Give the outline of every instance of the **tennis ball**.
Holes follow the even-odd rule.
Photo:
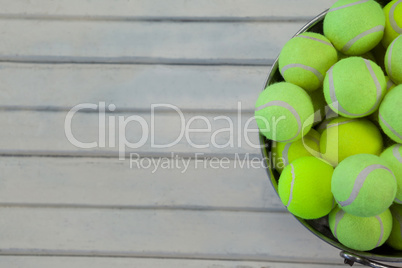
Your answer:
[[[325,74],[330,67],[337,62],[338,59],[336,50],[328,39],[322,35],[315,33],[307,32],[296,36],[287,42],[280,52],[279,59],[279,69],[285,81],[292,83],[299,86],[308,91],[312,91],[318,89],[322,84]]]
[[[339,117],[340,118],[333,119],[327,126],[321,136],[320,143],[320,151],[323,158],[335,166],[349,156],[364,153],[377,155],[381,154],[383,147],[383,141],[381,133],[374,123],[373,123],[367,119],[354,119]]]
[[[314,121],[313,126],[318,124],[325,118],[327,106],[322,88],[319,89],[311,92],[307,92],[309,95],[312,101],[314,110]]]
[[[402,146],[399,144],[395,144],[385,150],[379,157],[386,161],[394,173],[397,181],[397,193],[394,202],[401,204],[402,204]]]
[[[386,83],[384,74],[380,67],[372,61],[364,59],[360,57],[349,57],[338,62],[328,70],[327,74],[324,81],[324,92],[325,98],[330,108],[339,114],[346,117],[353,118],[363,117],[371,114],[378,108],[383,97],[386,91]]]
[[[349,157],[342,161],[335,169],[332,178],[331,189],[335,199],[339,206],[346,212],[358,217],[369,217],[379,215],[391,206],[395,198],[397,189],[397,184],[395,176],[387,162],[378,156],[369,154],[357,154]]]
[[[328,214],[333,209],[334,201],[331,191],[331,179],[333,172],[333,167],[321,159],[311,156],[306,157],[298,158],[285,168],[281,174],[278,185],[278,192],[282,202],[292,214],[304,219],[315,219],[320,218]]]
[[[392,228],[391,233],[386,243],[392,247],[393,248],[398,250],[402,250],[402,228],[401,230],[402,224],[402,205],[397,204],[393,204],[390,209],[393,219],[393,224]]]
[[[393,140],[398,143],[402,143],[402,120],[401,122],[402,114],[402,85],[398,85],[389,92],[385,97],[383,101],[380,106],[379,113],[379,122],[381,127],[385,134]]]
[[[391,80],[397,84],[402,84],[402,35],[401,35],[395,39],[389,46],[386,53],[384,63],[386,71]]]
[[[309,96],[302,88],[287,82],[280,82],[267,87],[259,96],[256,103],[255,119],[260,130],[260,133],[271,140],[282,142],[289,142],[298,140],[309,132],[313,123],[314,115],[313,105]]]
[[[320,140],[320,134],[316,130],[312,129],[302,138],[294,142],[285,143],[281,142],[274,142],[272,151],[276,170],[280,172],[288,165],[297,159],[306,156],[314,156],[318,157],[319,155],[320,148],[319,144]]]
[[[400,0],[394,0],[389,3],[385,6],[383,10],[386,18],[385,25],[384,35],[382,41],[382,45],[383,43],[384,47],[388,47],[391,42],[399,35],[402,34],[402,1]]]
[[[385,21],[385,16],[381,7],[377,2],[373,1],[345,0],[339,0],[330,8],[324,19],[324,34],[333,44],[339,51],[347,55],[361,55],[373,49],[382,39],[384,33]]]
[[[381,213],[381,214],[369,217],[361,217],[355,216],[344,211],[337,207],[329,214],[329,226],[333,235],[337,238],[339,242],[353,250],[368,251],[383,245],[387,240],[391,233],[392,227],[392,216],[390,210],[388,209]]]

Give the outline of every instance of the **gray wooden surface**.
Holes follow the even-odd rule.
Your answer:
[[[235,130],[241,129],[253,115],[254,102],[262,88],[271,65],[285,42],[309,20],[336,1],[300,0],[165,0],[60,0],[12,1],[0,0],[0,33],[2,37],[0,44],[0,155],[0,267],[225,267],[321,268],[343,266],[339,251],[313,236],[286,211],[271,187],[264,169],[250,166],[253,157],[261,157],[260,150],[248,144],[241,133],[234,132],[235,146],[223,148],[194,148],[185,137],[171,148],[155,148],[149,139],[139,148],[126,148],[126,153],[138,153],[143,159],[158,160],[177,156],[189,163],[186,171],[177,168],[141,169],[130,167],[130,160],[119,160],[117,141],[115,145],[102,148],[79,149],[67,140],[64,126],[67,113],[73,106],[84,103],[116,105],[116,112],[106,114],[111,117],[139,115],[149,124],[151,104],[166,103],[179,107],[186,121],[196,116],[205,116],[212,124],[212,131],[228,127],[227,121],[213,119],[225,117],[233,121]],[[155,142],[160,145],[174,140],[179,133],[180,119],[176,111],[160,109],[155,114]],[[77,139],[88,142],[98,140],[99,115],[95,110],[75,114],[72,128]],[[231,136],[226,134],[196,133],[190,139],[199,144],[208,144],[213,137],[218,144],[229,143]],[[226,159],[228,168],[197,167],[196,153],[201,154],[204,162],[211,158]],[[127,126],[127,139],[133,142],[139,139],[143,131],[137,124]],[[251,157],[240,167],[236,157]],[[258,134],[250,133],[250,140],[257,144]],[[195,122],[193,127],[205,128],[204,124]],[[250,127],[257,128],[253,120]]]

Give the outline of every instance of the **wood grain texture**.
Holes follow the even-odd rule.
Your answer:
[[[0,60],[11,61],[66,62],[86,62],[151,63],[180,64],[245,64],[270,65],[276,57],[282,47],[305,23],[304,22],[236,23],[225,22],[221,23],[193,22],[189,23],[167,22],[137,22],[54,20],[0,20],[0,33],[4,40],[0,45]],[[26,29],[31,29],[26,34],[20,35]]]
[[[310,19],[320,13],[335,1],[213,0],[118,0],[114,1],[70,0],[54,1],[50,0],[10,1],[0,0],[0,32],[3,40],[0,45],[0,125],[0,166],[2,176],[0,185],[0,266],[9,267],[194,267],[233,267],[320,268],[340,265],[339,251],[312,235],[286,211],[270,184],[264,168],[235,167],[236,155],[262,158],[260,150],[238,140],[246,120],[253,116],[254,102],[261,90],[270,67],[287,40]],[[160,148],[152,146],[150,138],[138,148],[125,148],[127,153],[134,152],[151,162],[171,157],[172,152],[189,162],[189,168],[163,168],[130,168],[130,161],[118,161],[118,138],[92,149],[79,149],[67,140],[64,125],[67,111],[75,105],[85,102],[115,104],[118,112],[107,113],[107,118],[138,116],[150,124],[150,104],[155,103],[168,103],[183,109],[185,123],[196,116],[204,116],[212,124],[210,133],[189,134],[193,143],[211,145],[212,132],[229,126],[227,121],[213,119],[225,117],[234,123],[234,146],[197,148],[184,136],[174,147]],[[110,125],[100,126],[98,113],[92,109],[75,114],[72,126],[75,137],[82,142],[98,141],[103,129],[107,140]],[[176,139],[180,132],[180,118],[173,110],[158,110],[155,129],[155,144],[166,144]],[[203,153],[201,163],[213,157],[224,161],[229,168],[196,167],[195,153]],[[143,133],[138,124],[130,123],[124,130],[128,141],[137,142]],[[231,133],[224,132],[214,138],[219,145],[228,143]],[[193,122],[192,128],[205,128],[205,122]],[[258,144],[258,135],[250,134],[253,144]],[[238,101],[242,102],[242,115],[237,114]]]
[[[60,109],[69,110],[74,106],[80,103],[97,103],[101,101],[116,105],[116,110],[150,110],[151,104],[164,103],[171,104],[186,110],[237,110],[239,101],[243,110],[253,111],[255,102],[265,83],[270,67],[252,66],[192,66],[158,65],[62,64],[40,64],[0,63],[0,78],[2,82],[0,86],[0,107],[26,108]]]
[[[71,125],[65,120],[68,112],[34,111],[3,111],[0,120],[0,124],[4,126],[0,131],[0,154],[49,155],[77,155],[117,157],[119,152],[123,154],[138,153],[145,156],[165,156],[173,152],[193,157],[195,153],[232,157],[236,154],[249,154],[261,156],[257,126],[252,114],[244,113],[240,116],[230,113],[211,114],[207,113],[179,113],[172,109],[163,108],[155,108],[155,114],[137,112],[109,114],[105,114],[105,125],[99,124],[100,117],[97,112],[88,113],[84,112],[76,113],[71,120]],[[70,129],[73,137],[69,140],[66,135],[66,130]],[[244,136],[245,130],[253,131]],[[110,129],[114,130],[114,134],[109,135]],[[193,130],[206,132],[192,133]],[[114,124],[111,120],[115,120]]]
[[[304,229],[289,213],[254,213],[214,211],[200,213],[199,211],[132,210],[76,209],[1,207],[0,228],[8,232],[2,232],[0,242],[1,254],[39,254],[87,256],[110,256],[188,258],[263,261],[287,261],[290,256],[299,262],[326,263],[339,264],[338,250],[326,244]]]
[[[234,160],[218,163],[205,159],[196,160],[163,158],[145,159],[140,162],[135,159],[120,161],[115,158],[110,159],[94,158],[79,158],[19,157],[1,157],[0,162],[0,170],[2,170],[2,178],[0,182],[0,204],[5,205],[78,207],[172,209],[270,211],[285,211],[269,180],[265,168],[249,161]]]
[[[288,0],[281,1],[269,0],[251,0],[247,1],[237,0],[223,0],[219,1],[209,0],[204,1],[190,0],[170,0],[166,1],[150,0],[122,0],[108,1],[106,0],[96,1],[96,6],[93,1],[89,0],[82,1],[78,0],[64,0],[60,1],[42,0],[29,1],[31,2],[0,0],[2,8],[0,16],[7,16],[14,15],[22,18],[33,15],[37,16],[52,17],[79,17],[92,18],[96,17],[109,18],[154,18],[203,19],[213,18],[220,19],[230,18],[241,19],[257,18],[270,19],[280,18],[284,19],[305,18],[310,18],[330,7],[336,0],[325,1],[307,0],[308,1]]]
[[[323,264],[301,263],[277,262],[272,262],[266,261],[262,262],[240,261],[199,260],[187,260],[163,259],[141,258],[123,258],[93,257],[89,258],[81,257],[50,257],[14,256],[1,256],[0,263],[3,267],[14,268],[28,267],[33,268],[56,267],[60,268],[83,267],[89,267],[108,268],[112,267],[121,268],[131,268],[135,267],[150,268],[175,268],[179,267],[198,268],[314,268],[345,267],[344,264],[333,265]]]

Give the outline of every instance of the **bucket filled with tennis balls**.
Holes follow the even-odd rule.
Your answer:
[[[284,45],[268,77],[265,88],[258,97],[255,106],[255,118],[260,131],[260,139],[263,153],[268,162],[268,175],[283,204],[299,221],[319,238],[340,249],[364,258],[389,262],[402,262],[402,0],[385,1],[363,0],[339,0],[326,11],[311,21]]]

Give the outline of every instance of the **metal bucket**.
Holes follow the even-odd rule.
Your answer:
[[[295,216],[297,220],[315,235],[322,240],[335,247],[341,250],[340,255],[345,259],[345,263],[352,265],[355,262],[372,267],[377,268],[394,267],[378,263],[375,261],[388,262],[397,262],[402,263],[402,251],[398,251],[386,245],[384,245],[371,251],[357,251],[340,244],[332,234],[329,228],[327,217],[316,220],[305,220]],[[279,174],[270,167],[273,167],[271,155],[272,141],[267,139],[262,135],[260,133],[260,143],[262,145],[262,151],[265,158],[269,161],[267,170],[268,176],[276,192],[278,193],[278,184]],[[308,31],[309,32],[314,32],[323,34],[323,21],[328,10],[327,10],[316,17],[298,31],[295,35]],[[284,81],[278,69],[278,57],[274,63],[266,81],[265,88],[270,85],[277,82]],[[383,0],[378,2],[384,6],[391,1]]]

